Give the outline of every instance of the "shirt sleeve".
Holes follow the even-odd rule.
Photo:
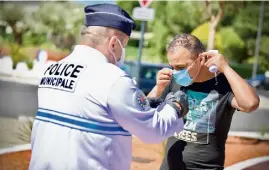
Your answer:
[[[114,84],[109,93],[107,102],[109,110],[114,118],[122,127],[124,129],[128,131],[132,134],[136,136],[143,141],[147,143],[158,143],[169,137],[174,135],[174,133],[182,130],[184,125],[182,118],[178,118],[177,113],[174,108],[169,105],[164,103],[159,106],[155,109],[151,108],[147,98],[142,91],[137,88],[129,77],[120,77]]]
[[[234,97],[234,96],[233,92],[228,92],[228,96],[227,101],[228,99],[228,104],[231,108],[232,106],[232,100]],[[237,108],[237,110],[238,110],[238,109]]]
[[[172,83],[172,79],[171,79],[164,89],[160,97],[163,101],[164,100],[169,92],[170,92],[170,88]]]

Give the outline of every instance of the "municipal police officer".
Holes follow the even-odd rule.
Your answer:
[[[116,5],[108,4],[101,4],[84,7],[86,15],[84,27],[82,28],[80,45],[75,46],[73,52],[64,59],[48,67],[44,73],[39,85],[38,94],[38,100],[39,106],[33,126],[31,143],[32,145],[32,153],[29,170],[67,170],[83,170],[87,169],[92,170],[130,170],[132,141],[132,134],[136,136],[144,142],[153,143],[158,143],[177,132],[182,130],[183,126],[183,121],[181,117],[187,112],[187,106],[184,104],[187,100],[184,94],[180,94],[165,101],[158,107],[154,109],[150,107],[149,101],[141,91],[135,87],[134,82],[119,67],[124,63],[125,51],[124,47],[127,45],[131,32],[135,27],[135,23],[125,11]]]

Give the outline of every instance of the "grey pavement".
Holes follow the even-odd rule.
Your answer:
[[[37,85],[22,84],[17,82],[5,81],[0,80],[0,148],[4,148],[13,146],[23,144],[29,143],[30,138],[29,129],[29,121],[25,120],[18,120],[23,116],[27,116],[34,117],[37,109]]]
[[[246,131],[259,132],[263,133],[265,132],[269,132],[269,94],[268,97],[264,97],[266,96],[260,94],[260,104],[259,108],[255,111],[250,113],[245,113],[237,111],[234,114],[231,126],[230,131]]]
[[[0,80],[0,116],[13,117],[19,117],[20,115],[29,116],[34,116],[36,112],[37,108],[38,101],[37,98],[37,85],[33,85],[17,83],[13,82],[5,81]]]

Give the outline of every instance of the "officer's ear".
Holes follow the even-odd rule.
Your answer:
[[[116,41],[117,43],[117,37],[116,36],[112,36],[109,41],[109,48],[114,51],[115,51]]]

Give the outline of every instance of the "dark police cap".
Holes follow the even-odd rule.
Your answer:
[[[136,25],[134,21],[129,15],[129,14],[118,6],[117,5],[109,4],[98,4],[94,5],[90,5],[85,7],[84,9],[86,17],[85,20],[85,26],[98,26],[111,27],[119,30],[130,36],[132,30],[135,29]]]

